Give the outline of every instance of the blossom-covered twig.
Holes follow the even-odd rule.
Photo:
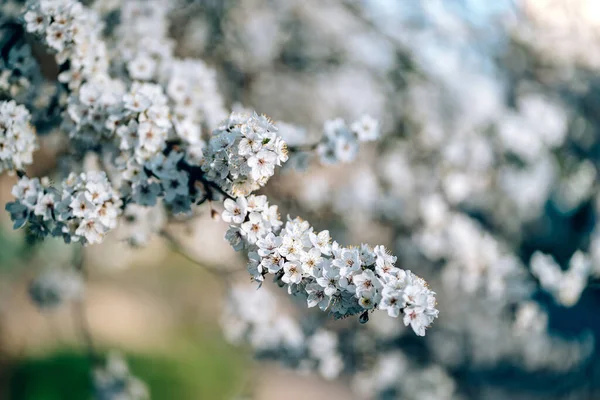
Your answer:
[[[341,118],[325,121],[323,128],[323,134],[321,138],[318,142],[308,144],[300,143],[289,146],[290,153],[299,153],[316,151],[319,157],[320,162],[324,164],[349,163],[355,160],[357,156],[360,142],[368,142],[377,140],[380,136],[380,132],[379,121],[366,114],[349,125]]]
[[[351,124],[339,118],[326,121],[319,142],[310,144],[302,139],[288,146],[286,135],[291,132],[304,139],[305,131],[253,112],[227,112],[217,86],[216,71],[199,59],[182,59],[175,56],[175,41],[169,37],[171,2],[130,0],[117,7],[120,22],[106,27],[101,13],[74,0],[28,0],[23,11],[21,23],[33,43],[36,38],[55,59],[58,83],[50,95],[22,94],[29,81],[40,87],[40,71],[17,60],[24,57],[33,61],[29,45],[18,34],[10,39],[20,53],[10,55],[7,72],[2,69],[0,84],[4,93],[16,93],[32,111],[11,101],[0,102],[0,171],[16,171],[19,179],[13,189],[14,201],[6,205],[16,229],[23,227],[42,237],[55,236],[76,244],[80,256],[83,246],[99,243],[121,224],[140,229],[126,237],[131,244],[142,245],[152,233],[159,233],[173,250],[229,284],[233,272],[196,260],[166,226],[169,221],[193,218],[196,209],[224,199],[223,219],[231,225],[226,237],[236,250],[246,250],[250,259],[248,270],[255,281],[262,282],[269,274],[292,294],[340,319],[357,314],[364,323],[375,309],[404,320],[420,337],[437,316],[436,298],[423,279],[407,270],[396,268],[396,259],[382,246],[345,247],[330,239],[329,231],[318,231],[299,218],[280,221],[277,206],[269,206],[266,196],[253,196],[291,156],[314,151],[323,164],[350,163],[357,158],[360,143],[380,138],[380,121],[365,115]],[[285,332],[274,340],[284,347],[302,349],[303,355],[295,359],[320,369],[322,375],[333,379],[344,369],[344,358],[337,353],[338,341],[336,334],[322,328],[303,333],[293,320],[273,325]],[[63,148],[59,150],[59,166],[50,177],[35,178],[25,172],[38,145],[32,124],[43,108],[58,117]],[[95,386],[100,398],[147,398],[147,392],[119,358],[108,357],[106,366],[96,369]],[[78,279],[48,279],[49,285],[33,285],[32,291],[40,298],[50,297],[56,305],[63,299],[76,299]],[[73,308],[83,340],[95,364],[99,361],[81,297]],[[254,315],[246,316],[246,336],[253,336],[263,328]],[[250,295],[241,289],[234,298],[237,303],[250,302]],[[77,274],[84,276],[83,258],[75,260]],[[2,59],[9,49],[2,48]]]
[[[438,315],[434,292],[428,289],[425,281],[411,272],[395,267],[396,258],[382,246],[371,247],[364,244],[359,247],[344,247],[330,238],[329,231],[316,232],[309,223],[298,218],[288,220],[285,224],[280,220],[277,206],[270,206],[265,196],[252,195],[247,198],[240,197],[235,201],[228,199],[224,202],[225,210],[222,215],[223,220],[231,224],[226,237],[236,250],[247,249],[249,258],[248,270],[255,281],[262,282],[267,274],[273,274],[276,280],[288,288],[288,293],[305,297],[309,307],[319,306],[322,311],[328,310],[335,318],[343,318],[361,313],[361,322],[367,322],[368,312],[376,308],[387,311],[389,316],[396,317],[403,312],[405,325],[410,325],[419,336],[425,335],[425,330]]]

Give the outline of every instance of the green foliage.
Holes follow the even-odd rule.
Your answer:
[[[46,358],[23,360],[13,371],[9,384],[9,400],[80,400],[90,398],[91,388],[89,377],[90,365],[88,360],[84,355],[70,352],[52,354]]]
[[[176,346],[170,354],[124,354],[133,374],[143,380],[149,386],[152,400],[171,399],[186,400],[209,399],[214,400],[229,399],[238,391],[242,377],[243,362],[230,346],[216,339],[206,340],[199,339],[194,345]],[[80,400],[91,399],[91,385],[89,377],[89,362],[84,353],[68,350],[64,350],[41,358],[31,358],[22,360],[12,371],[9,386],[9,400]]]

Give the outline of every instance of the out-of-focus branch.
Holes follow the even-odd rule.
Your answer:
[[[408,50],[404,44],[400,40],[381,29],[382,28],[365,16],[361,11],[359,7],[354,4],[351,4],[346,1],[342,1],[341,3],[346,10],[350,13],[358,20],[362,23],[370,28],[371,30],[379,35],[391,44],[396,48],[404,53],[408,53]]]
[[[96,349],[90,327],[86,311],[86,306],[84,296],[74,302],[73,309],[73,313],[74,319],[82,339],[92,366],[96,366],[102,363],[102,359]],[[85,269],[85,258],[83,246],[77,246],[73,255],[73,261],[75,269],[79,272],[84,280],[87,275]]]
[[[288,151],[292,153],[304,152],[308,152],[313,151],[317,148],[320,143],[321,142],[315,142],[317,143],[299,145],[295,146],[288,146]]]
[[[242,270],[237,269],[231,270],[227,270],[216,264],[212,264],[196,259],[174,235],[166,230],[162,230],[160,234],[164,238],[172,252],[176,253],[192,263],[199,266],[203,269],[210,273],[221,281],[227,286],[229,278]]]

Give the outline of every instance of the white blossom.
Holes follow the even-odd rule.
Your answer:
[[[80,241],[86,244],[92,244],[101,242],[109,231],[116,227],[118,217],[121,213],[121,200],[117,193],[111,186],[104,172],[90,172],[78,175],[72,174],[63,182],[61,188],[55,188],[46,184],[41,184],[37,178],[32,180],[24,176],[17,183],[13,189],[13,194],[16,198],[15,202],[8,203],[6,207],[15,223],[15,227],[19,227],[28,222],[31,228],[43,236],[50,235],[63,237],[66,242],[75,241]]]
[[[147,387],[141,380],[130,373],[129,368],[121,355],[112,351],[108,356],[104,365],[95,368],[93,372],[93,384],[96,397],[104,399],[141,400],[146,400],[150,398],[149,391]]]
[[[250,262],[248,268],[254,280],[262,282],[266,274],[275,273],[282,283],[288,286],[288,291],[302,294],[306,297],[308,307],[318,306],[323,310],[329,309],[338,318],[356,314],[362,311],[377,308],[387,311],[391,317],[397,317],[403,311],[405,324],[411,326],[418,335],[424,335],[426,329],[437,316],[435,293],[427,288],[425,281],[408,271],[402,270],[394,266],[396,258],[390,255],[383,246],[377,246],[374,251],[364,245],[360,248],[344,248],[335,243],[331,246],[328,230],[315,234],[309,223],[298,218],[288,220],[286,225],[272,224],[266,215],[270,209],[265,196],[251,195],[247,198],[240,197],[237,201],[226,200],[224,216],[230,220],[230,230],[227,235],[228,240],[238,249],[242,248],[238,238],[242,237],[249,252]],[[243,215],[236,223],[234,216]]]
[[[218,129],[214,130],[205,155],[205,161],[202,167],[207,174],[208,179],[213,181],[226,191],[236,195],[247,195],[265,184],[274,173],[275,166],[279,166],[287,160],[287,149],[281,138],[277,134],[277,129],[267,117],[254,114],[250,116],[233,113],[228,118]]]
[[[67,301],[72,301],[81,300],[84,294],[84,285],[82,277],[77,273],[70,270],[53,268],[45,270],[32,281],[29,287],[29,294],[33,302],[42,310],[53,309]]]
[[[22,169],[33,162],[33,152],[38,149],[38,144],[34,129],[30,123],[31,116],[28,110],[22,105],[17,105],[15,101],[2,101],[0,104],[0,173],[6,170]]]

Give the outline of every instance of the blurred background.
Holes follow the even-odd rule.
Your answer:
[[[166,36],[178,57],[200,58],[214,69],[226,109],[247,107],[281,122],[280,131],[289,144],[302,145],[319,141],[325,120],[341,117],[351,121],[366,113],[380,121],[381,140],[361,146],[355,163],[324,165],[309,153],[296,154],[262,191],[283,215],[301,216],[319,229],[328,229],[341,244],[383,244],[398,256],[398,266],[423,276],[438,295],[439,316],[424,338],[417,337],[398,320],[374,314],[366,326],[350,320],[334,321],[294,300],[268,281],[260,290],[272,295],[255,301],[294,321],[280,336],[299,329],[308,338],[325,325],[341,366],[291,352],[289,342],[255,334],[243,308],[231,306],[232,293],[249,283],[245,259],[223,239],[227,225],[211,216],[211,208],[200,208],[192,220],[171,222],[169,229],[195,263],[155,236],[142,249],[129,246],[126,225],[100,245],[86,247],[83,256],[87,272],[84,302],[40,311],[30,299],[32,283],[40,273],[71,263],[72,249],[57,241],[31,242],[22,231],[13,231],[8,213],[0,214],[0,398],[19,400],[90,399],[88,333],[97,351],[119,350],[133,374],[146,383],[153,399],[432,399],[600,399],[600,357],[597,346],[600,333],[600,249],[598,169],[600,165],[600,4],[597,0],[222,0],[99,0],[83,2],[98,12],[106,22],[105,37],[116,43],[126,39],[122,7],[129,5],[144,10],[132,24],[147,24],[136,34]],[[56,166],[55,137],[60,129],[54,128],[43,138],[31,172],[39,177]],[[15,177],[0,177],[0,204],[10,201]],[[22,2],[5,2],[3,19],[11,18]]]

